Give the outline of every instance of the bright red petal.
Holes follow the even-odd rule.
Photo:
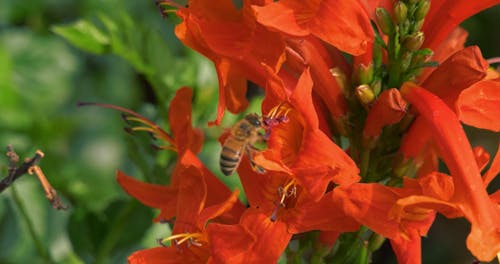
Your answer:
[[[343,51],[355,55],[359,55],[365,52],[369,44],[373,39],[373,33],[368,16],[365,12],[362,6],[358,1],[342,0],[327,0],[311,2],[306,2],[299,0],[286,0],[261,7],[255,7],[257,21],[262,24],[268,27],[293,36],[304,36],[309,32],[326,42]],[[339,14],[338,10],[343,10]]]
[[[178,200],[176,216],[176,223],[174,227],[173,233],[181,233],[198,231],[204,228],[204,226],[198,226],[198,220],[201,212],[205,206],[205,202],[207,194],[207,187],[202,174],[200,170],[193,166],[183,168],[181,174],[182,176],[179,183]]]
[[[355,219],[360,223],[366,226],[385,237],[392,239],[406,238],[413,230],[417,231],[420,235],[425,235],[434,219],[434,213],[429,210],[424,210],[407,208],[404,215],[395,215],[391,216],[392,209],[398,200],[409,195],[413,192],[418,192],[419,188],[414,190],[410,189],[392,188],[378,184],[366,184],[357,183],[347,186],[340,186],[334,189],[333,196],[334,201],[339,204],[344,212]]]
[[[421,239],[420,235],[416,232],[411,232],[408,238],[398,238],[390,240],[391,245],[399,263],[402,264],[421,264]]]
[[[207,228],[210,250],[211,248],[211,256],[215,263],[249,263],[246,260],[248,250],[252,247],[257,239],[254,234],[251,233],[241,225],[225,225],[214,223],[210,223]]]
[[[425,22],[422,31],[425,33],[426,39],[423,46],[434,50],[456,26],[466,19],[483,10],[500,3],[498,0],[483,0],[479,1],[461,0],[433,0],[428,14],[425,19]]]
[[[154,208],[161,209],[161,214],[154,220],[157,221],[170,219],[175,216],[175,212],[177,205],[177,199],[178,189],[173,187],[151,184],[142,182],[124,174],[124,173],[118,170],[117,173],[117,181],[125,191],[145,205]]]
[[[468,125],[497,132],[500,132],[500,118],[498,118],[500,111],[500,79],[496,79],[494,80],[486,80],[478,82],[463,91],[460,95],[456,104],[457,114],[462,122]]]
[[[495,155],[494,159],[491,164],[489,169],[488,170],[483,176],[483,181],[485,186],[488,186],[491,181],[500,173],[500,143],[497,147],[497,152]]]
[[[450,108],[455,109],[455,103],[460,93],[465,89],[484,78],[486,75],[488,64],[482,57],[480,49],[476,46],[472,46],[459,51],[452,55],[435,70],[424,82],[422,86],[436,95],[446,102]]]
[[[286,223],[279,221],[271,221],[270,217],[260,213],[255,210],[249,209],[242,217],[240,224],[250,233],[254,235],[257,240],[252,247],[247,249],[244,257],[245,263],[276,263],[290,241],[292,234],[288,232]]]
[[[128,262],[131,264],[177,264],[181,263],[192,264],[196,264],[200,263],[200,260],[195,258],[189,254],[183,254],[178,248],[174,247],[157,247],[153,248],[137,251],[128,257]]]
[[[210,206],[203,209],[198,219],[198,226],[204,226],[208,221],[217,217],[231,210],[231,208],[235,205],[238,200],[238,197],[239,191],[236,189],[228,199],[222,203]]]
[[[484,169],[490,160],[490,155],[484,148],[480,146],[477,146],[473,148],[474,155],[479,169],[481,172]]]
[[[456,27],[447,37],[437,48],[433,50],[434,54],[432,55],[431,60],[440,63],[444,62],[448,57],[455,53],[464,48],[464,45],[468,35],[467,31],[460,27]],[[421,82],[427,79],[430,73],[436,69],[432,67],[427,67],[422,70],[422,73],[418,76],[418,80]]]
[[[191,114],[192,90],[186,87],[178,89],[175,96],[169,106],[169,122],[171,126],[172,133],[176,142],[177,152],[182,154],[186,148],[191,149],[194,153],[198,153],[201,149],[203,141],[203,135],[200,129],[193,129],[192,125]]]

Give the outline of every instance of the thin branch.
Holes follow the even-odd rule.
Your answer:
[[[7,154],[6,154],[9,158],[8,176],[3,179],[0,183],[0,193],[4,191],[8,187],[16,180],[23,175],[27,173],[30,174],[35,174],[38,178],[45,192],[47,198],[51,204],[53,208],[60,210],[61,209],[67,209],[67,207],[62,204],[57,194],[56,190],[52,187],[47,179],[44,174],[42,170],[37,164],[44,155],[42,151],[37,150],[35,156],[30,159],[26,159],[18,168],[19,157],[15,151],[14,151],[13,147],[9,145],[7,148]]]
[[[19,157],[10,145],[7,148],[7,154],[6,154],[9,158],[9,172],[8,176],[3,179],[0,183],[0,193],[4,191],[8,187],[16,180],[23,175],[27,173],[29,169],[37,163],[38,163],[41,158],[45,155],[39,150],[37,150],[35,155],[33,158],[25,160],[18,168],[17,165],[19,161]]]

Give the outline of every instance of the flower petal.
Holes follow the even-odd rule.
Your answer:
[[[294,36],[304,36],[309,32],[326,42],[349,54],[359,55],[365,52],[369,43],[373,38],[373,33],[368,16],[361,5],[358,1],[343,0],[326,0],[310,2],[306,2],[299,0],[284,0],[279,2],[270,4],[263,7],[253,7],[256,13],[256,18],[258,22],[272,29]],[[337,10],[342,10],[341,14]]]
[[[391,245],[399,263],[403,264],[418,264],[422,263],[421,260],[421,238],[419,233],[413,231],[409,233],[408,238],[400,238],[390,239]]]
[[[375,137],[379,136],[383,127],[385,126],[394,124],[398,122],[403,118],[406,113],[407,107],[407,103],[402,97],[398,90],[394,88],[383,91],[379,96],[373,105],[369,112],[365,122],[365,126],[362,134],[366,137]]]
[[[181,89],[177,90],[176,94],[172,100],[169,107],[169,121],[176,145],[178,153],[182,154],[186,148],[191,149],[194,153],[198,153],[201,149],[203,141],[203,135],[201,130],[197,129],[193,129],[192,124],[191,116],[192,108],[191,110],[192,90],[186,87],[182,87]]]
[[[207,230],[212,259],[216,263],[246,263],[246,253],[254,244],[257,239],[254,234],[251,233],[242,226],[238,224],[234,225],[225,225],[216,223],[212,223],[207,226]]]
[[[142,182],[131,177],[118,170],[116,178],[118,182],[125,191],[145,205],[154,208],[161,209],[160,215],[156,217],[155,221],[168,220],[174,217],[176,213],[177,204],[178,200],[177,199],[178,189],[174,187],[151,184]]]
[[[465,89],[484,78],[486,75],[488,64],[482,57],[480,49],[476,46],[472,46],[461,50],[451,56],[436,69],[424,82],[422,86],[436,95],[446,102],[450,108],[454,109],[456,101],[461,91]],[[456,77],[460,75],[460,79]]]
[[[497,147],[497,152],[491,164],[490,163],[490,167],[488,170],[483,176],[483,181],[485,186],[488,186],[491,181],[500,173],[500,142],[499,145]]]
[[[200,263],[200,260],[195,258],[190,254],[183,254],[175,247],[157,247],[153,248],[137,251],[128,257],[129,264],[176,264],[180,263],[195,264]]]
[[[246,263],[276,263],[290,241],[292,234],[287,231],[287,224],[280,221],[271,221],[270,217],[258,212],[258,210],[248,209],[246,213],[242,217],[240,224],[257,239],[251,248],[247,248],[244,258]]]
[[[500,122],[498,115],[500,112],[500,79],[496,79],[494,80],[486,80],[478,82],[463,91],[458,98],[456,105],[457,113],[461,121],[468,125],[497,132],[500,132]]]
[[[425,22],[422,31],[425,33],[426,39],[423,46],[432,49],[432,50],[440,44],[456,26],[466,19],[479,12],[492,6],[500,2],[497,0],[483,0],[479,1],[461,0],[433,0],[428,14],[425,19]]]

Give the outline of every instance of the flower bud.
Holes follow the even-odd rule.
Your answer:
[[[407,19],[407,7],[405,3],[401,1],[399,1],[395,4],[394,8],[394,12],[396,20],[399,23],[401,23]]]
[[[389,13],[386,9],[382,8],[378,7],[380,8],[376,8],[375,13],[377,23],[380,28],[385,35],[391,35],[394,29],[394,25]]]
[[[424,22],[423,18],[422,20],[416,21],[413,23],[413,32],[417,32],[421,30],[423,26]]]
[[[382,84],[381,79],[378,78],[376,79],[371,83],[371,87],[375,96],[378,96],[380,93],[382,88]]]
[[[411,63],[412,59],[412,53],[410,52],[404,52],[402,56],[401,57],[401,61],[400,66],[402,71],[406,71],[409,67]]]
[[[417,4],[417,8],[415,12],[415,21],[423,20],[427,14],[430,8],[430,1],[428,0],[422,0]]]
[[[423,32],[418,32],[409,36],[404,40],[403,44],[406,49],[410,51],[415,51],[419,49],[423,43],[424,41],[424,36]]]
[[[355,92],[356,96],[361,104],[366,106],[367,105],[374,101],[375,97],[373,91],[370,86],[366,84],[363,84],[356,87]]]
[[[373,80],[373,76],[374,72],[373,65],[371,62],[368,66],[361,64],[357,65],[355,71],[355,76],[354,81],[359,84],[368,84]]]
[[[338,67],[334,67],[329,70],[332,75],[337,82],[342,92],[346,97],[349,96],[350,92],[348,87],[349,87],[346,74],[339,68]]]
[[[433,51],[428,48],[420,50],[419,51],[414,53],[412,59],[411,64],[414,65],[418,65],[423,63],[429,60],[430,56],[431,58],[433,54]]]

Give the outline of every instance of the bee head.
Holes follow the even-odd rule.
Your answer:
[[[245,119],[251,124],[256,127],[260,127],[261,126],[261,122],[259,117],[258,115],[254,113],[250,113],[245,116]]]

